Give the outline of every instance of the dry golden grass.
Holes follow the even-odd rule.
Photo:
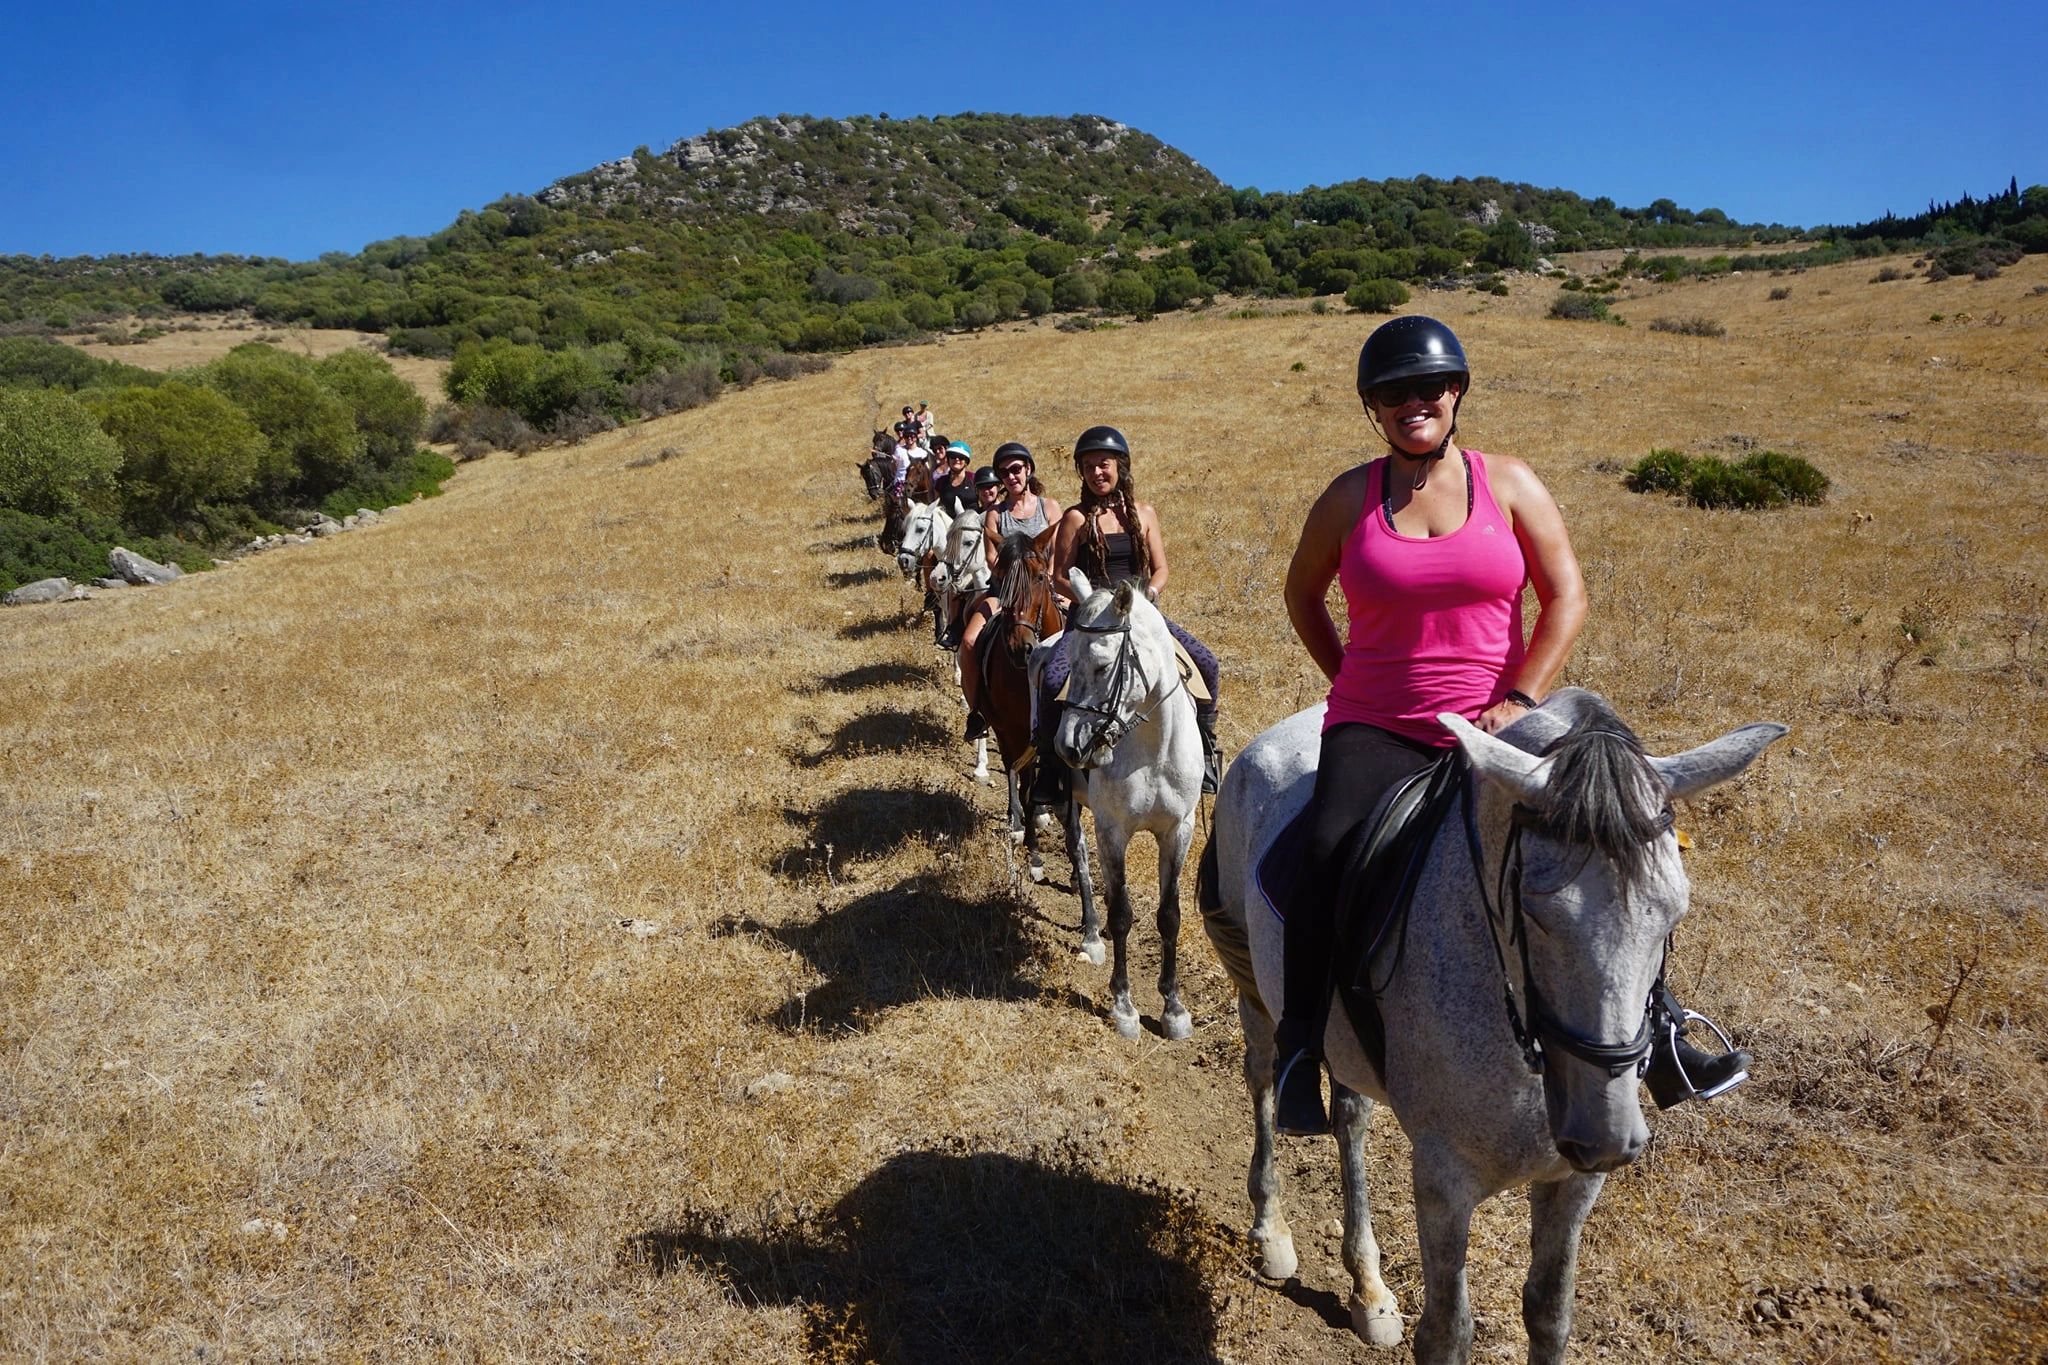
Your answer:
[[[928,395],[950,434],[1029,442],[1064,495],[1063,445],[1093,420],[1123,425],[1175,552],[1170,606],[1223,657],[1230,748],[1320,692],[1279,608],[1278,585],[1303,510],[1330,475],[1369,452],[1348,375],[1369,320],[1280,311],[1253,321],[1208,313],[1073,337],[1036,327],[846,357],[831,371],[523,460],[494,456],[380,525],[158,588],[0,617],[0,1356],[29,1359],[281,1358],[1212,1359],[1368,1359],[1341,1330],[1332,1155],[1315,1143],[1285,1153],[1305,1283],[1286,1292],[1254,1282],[1242,1244],[1248,1126],[1229,991],[1192,922],[1183,931],[1195,1041],[1123,1045],[1104,1022],[1105,972],[1075,961],[1072,898],[1011,882],[993,793],[968,784],[956,706],[908,596],[872,549],[852,465],[881,404]],[[1663,750],[1766,716],[1795,728],[1740,784],[1689,809],[1696,911],[1678,937],[1678,985],[1759,1052],[1758,1080],[1711,1110],[1656,1116],[1651,1155],[1611,1181],[1584,1239],[1577,1351],[1615,1361],[2037,1358],[2048,1346],[2048,1115],[2042,507],[2048,504],[2048,259],[1992,281],[1869,285],[1867,264],[1632,292],[1629,329],[1543,321],[1552,286],[1525,280],[1510,299],[1432,294],[1480,366],[1463,427],[1472,444],[1530,457],[1564,504],[1595,600],[1571,679],[1601,689]],[[1750,439],[1808,456],[1837,481],[1828,505],[1765,516],[1701,512],[1624,492],[1615,469],[1657,444],[1723,451]],[[1507,1199],[1481,1210],[1472,1271],[1482,1359],[1519,1357],[1523,1211]],[[1387,1276],[1411,1315],[1421,1299],[1402,1137],[1383,1115],[1372,1138]],[[1654,315],[1718,319],[1721,340],[1650,333]],[[1140,983],[1157,953],[1140,924]]]
[[[349,349],[383,350],[383,336],[350,330],[268,324],[238,314],[174,316],[153,320],[129,319],[113,329],[128,334],[148,324],[170,328],[164,335],[129,344],[104,345],[94,336],[68,336],[62,339],[80,346],[99,359],[117,361],[156,371],[169,371],[204,364],[245,343],[260,340],[315,359]],[[388,355],[388,361],[401,378],[412,384],[430,405],[446,400],[440,383],[448,367],[448,361],[405,355]]]

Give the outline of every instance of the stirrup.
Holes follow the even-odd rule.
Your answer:
[[[1276,1130],[1280,1135],[1310,1137],[1328,1135],[1332,1130],[1323,1102],[1320,1058],[1306,1047],[1295,1051],[1280,1068],[1276,1078]]]
[[[1665,1012],[1663,1026],[1654,1043],[1650,1061],[1643,1078],[1659,1108],[1668,1109],[1692,1099],[1711,1100],[1738,1087],[1749,1079],[1753,1055],[1736,1047],[1723,1029],[1708,1017],[1682,1006],[1676,1018]],[[1703,1024],[1714,1034],[1724,1051],[1710,1055],[1685,1043],[1683,1033],[1694,1022]]]
[[[973,741],[986,737],[990,732],[990,723],[978,710],[969,712],[963,738],[967,741]]]

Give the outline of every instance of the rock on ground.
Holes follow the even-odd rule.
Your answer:
[[[109,564],[113,574],[134,585],[148,585],[168,583],[183,576],[183,571],[176,565],[159,564],[125,548],[117,546],[109,552]]]

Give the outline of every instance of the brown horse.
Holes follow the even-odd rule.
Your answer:
[[[1043,868],[1035,846],[1035,826],[1025,819],[1020,794],[1030,788],[1038,761],[1059,761],[1056,756],[1035,753],[1032,735],[1032,685],[1029,666],[1032,651],[1063,628],[1063,620],[1051,584],[1051,546],[1056,527],[1049,527],[1035,538],[1014,532],[999,549],[995,595],[998,606],[972,646],[962,646],[963,672],[977,679],[975,708],[989,721],[1007,777],[1010,832],[1026,844],[1032,880],[1043,880]],[[1079,828],[1075,811],[1068,820],[1068,850],[1075,863],[1077,881],[1085,886],[1088,877],[1085,848],[1077,843]]]

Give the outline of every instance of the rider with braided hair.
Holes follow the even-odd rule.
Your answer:
[[[1061,517],[1054,545],[1054,588],[1067,599],[1075,595],[1067,573],[1078,566],[1099,587],[1129,580],[1141,584],[1148,598],[1156,604],[1170,574],[1164,539],[1154,507],[1138,500],[1128,442],[1117,428],[1097,425],[1084,432],[1075,445],[1074,460],[1082,485],[1080,502]],[[1165,624],[1198,669],[1209,696],[1196,701],[1196,717],[1204,754],[1203,792],[1214,793],[1220,776],[1220,750],[1215,732],[1220,676],[1215,654],[1170,617]],[[1054,652],[1042,678],[1037,729],[1039,753],[1049,755],[1061,708],[1056,698],[1068,675],[1067,659],[1063,650]],[[1064,764],[1041,762],[1035,804],[1056,805],[1065,776]]]

